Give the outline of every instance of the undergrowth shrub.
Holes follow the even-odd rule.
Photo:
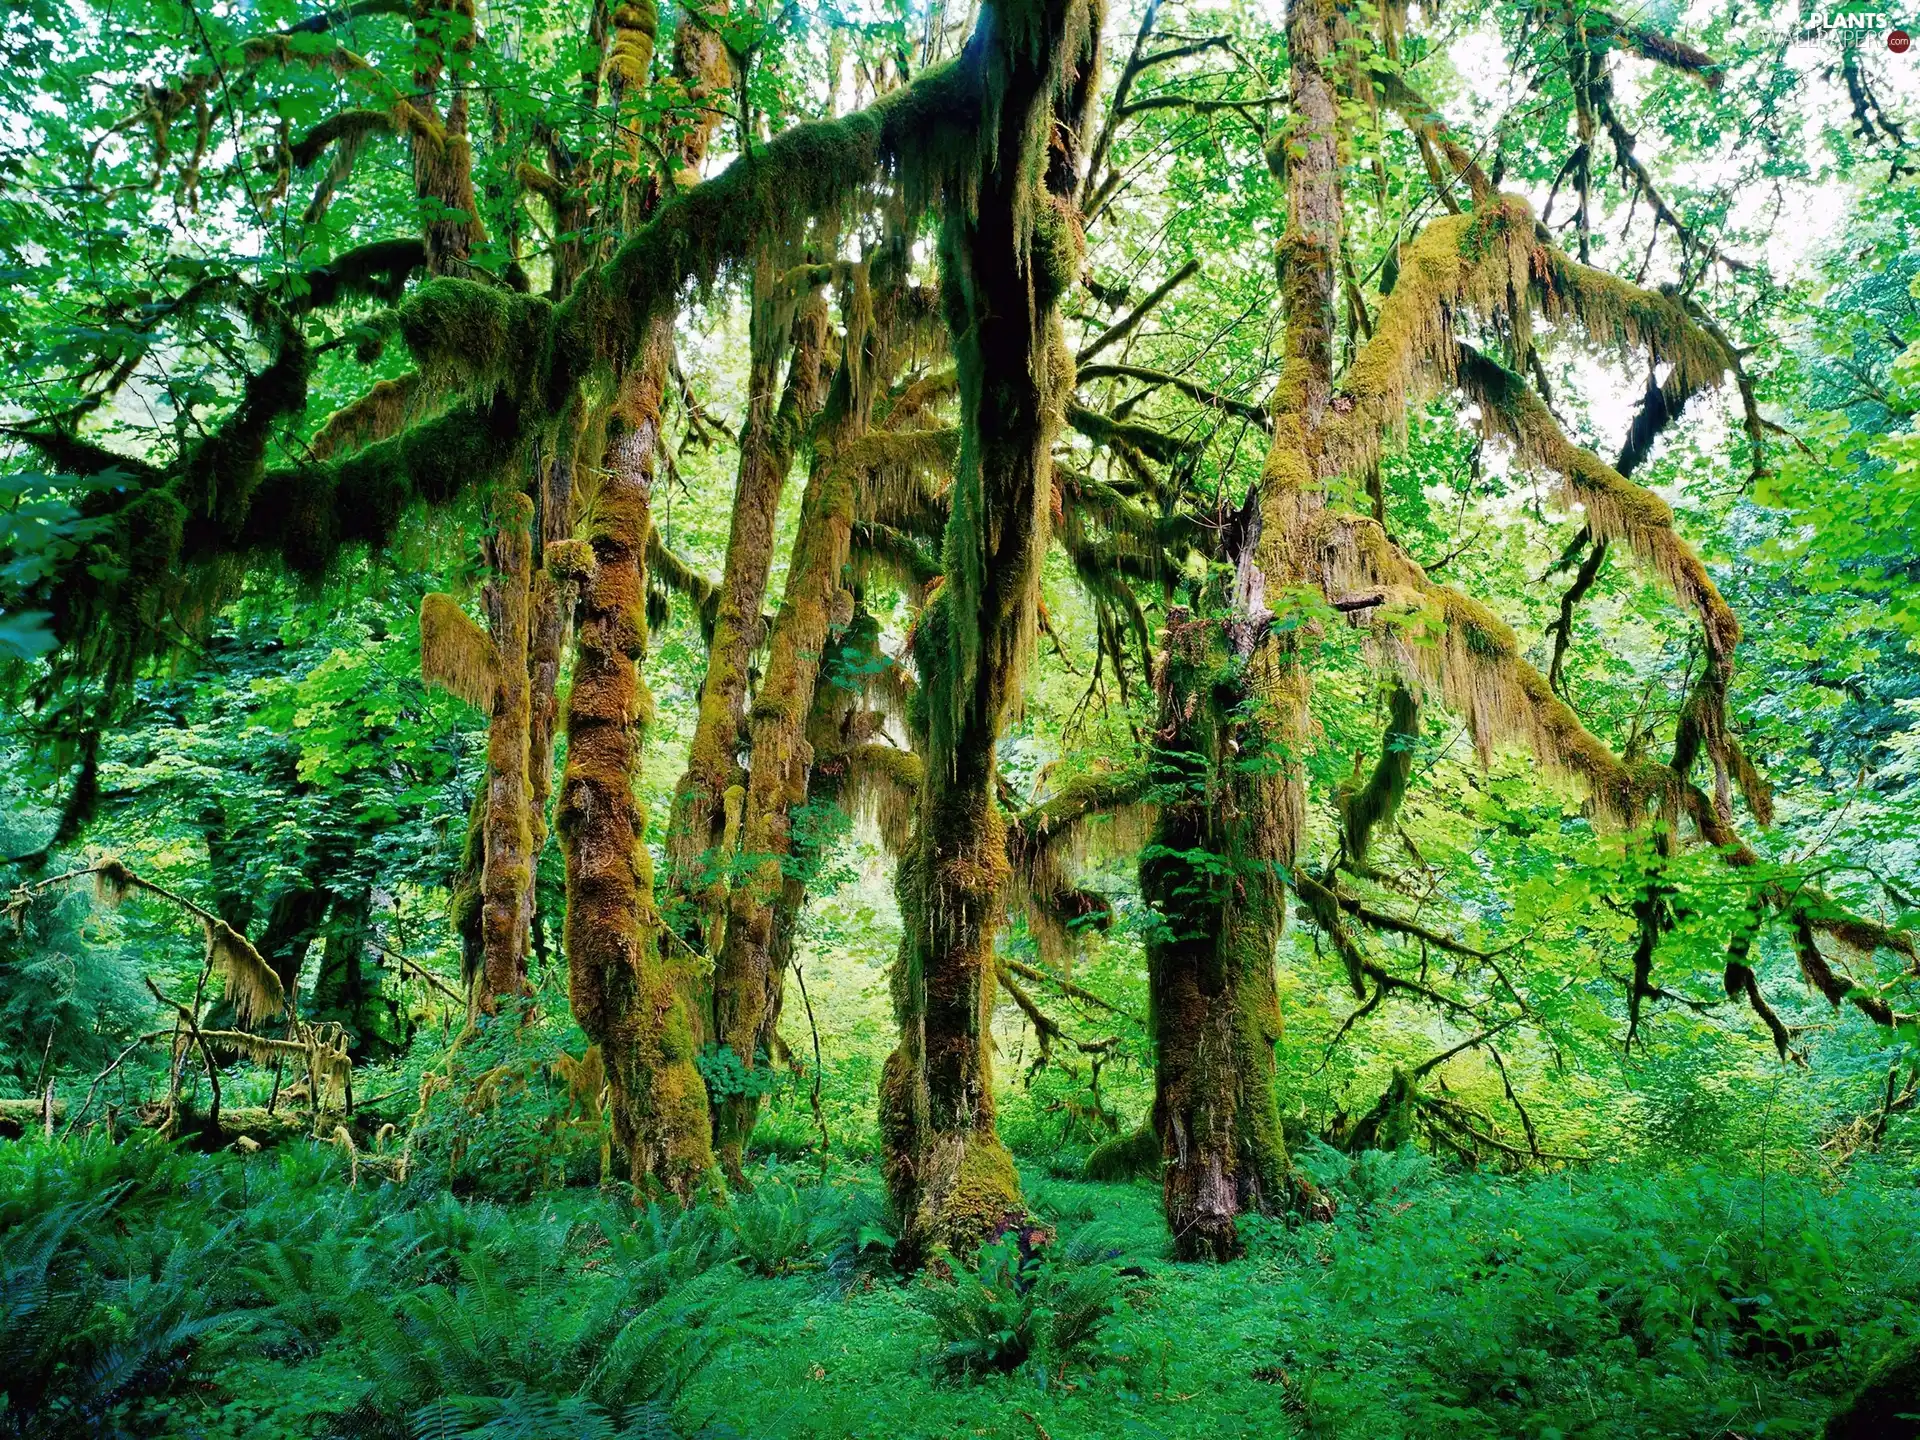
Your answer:
[[[676,1282],[669,1280],[678,1246],[661,1247],[631,1266],[604,1263],[588,1268],[568,1264],[582,1231],[563,1217],[549,1215],[519,1229],[519,1243],[503,1252],[481,1244],[459,1254],[457,1281],[422,1285],[395,1298],[364,1292],[349,1299],[345,1326],[366,1389],[333,1423],[334,1435],[379,1440],[555,1433],[671,1434],[664,1407],[731,1328],[727,1308],[738,1278],[721,1267]],[[555,1431],[525,1428],[542,1412],[570,1418],[575,1428]]]
[[[1129,1279],[1114,1262],[1119,1256],[1104,1228],[1089,1226],[1039,1252],[1030,1251],[1020,1231],[1011,1231],[981,1250],[972,1266],[955,1268],[950,1278],[927,1281],[920,1295],[942,1343],[936,1357],[937,1368],[959,1378],[989,1372],[1012,1372],[1032,1362],[1044,1368],[1090,1358],[1098,1351],[1103,1332],[1125,1294]]]
[[[1609,1170],[1521,1180],[1429,1178],[1424,1188],[1387,1187],[1383,1161],[1357,1162],[1343,1175],[1321,1155],[1315,1178],[1357,1200],[1330,1224],[1261,1232],[1256,1251],[1284,1278],[1272,1304],[1321,1311],[1317,1335],[1291,1355],[1288,1377],[1312,1395],[1311,1418],[1328,1433],[1346,1434],[1390,1411],[1404,1428],[1369,1433],[1429,1437],[1813,1434],[1827,1402],[1900,1337],[1920,1333],[1920,1271],[1904,1248],[1890,1266],[1892,1237],[1909,1233],[1916,1213],[1911,1191],[1856,1182],[1837,1198],[1804,1178],[1731,1176],[1704,1168],[1678,1175]]]
[[[411,1120],[414,1176],[424,1184],[494,1199],[517,1200],[569,1184],[599,1184],[608,1171],[610,1131],[598,1095],[604,1079],[589,1078],[588,1041],[570,1021],[563,1000],[525,1020],[513,1012],[484,1017],[414,1071],[395,1078],[404,1094],[420,1096],[419,1113]]]
[[[0,1242],[0,1419],[0,1437],[39,1440],[132,1434],[139,1403],[170,1391],[191,1378],[205,1341],[233,1317],[213,1311],[201,1282],[224,1235],[197,1245],[178,1240],[148,1273],[121,1273],[89,1261],[89,1240],[109,1229],[111,1213],[130,1188],[125,1183],[92,1200],[59,1203],[5,1232]]]

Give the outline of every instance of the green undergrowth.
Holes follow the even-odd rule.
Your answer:
[[[336,1151],[301,1143],[251,1156],[197,1156],[148,1140],[0,1145],[0,1436],[709,1437],[1210,1437],[1817,1436],[1831,1408],[1880,1358],[1920,1333],[1920,1195],[1907,1171],[1863,1165],[1832,1181],[1703,1167],[1657,1171],[1614,1165],[1527,1179],[1448,1173],[1420,1154],[1306,1152],[1301,1161],[1339,1204],[1332,1223],[1252,1225],[1247,1257],[1227,1265],[1172,1265],[1154,1187],[1025,1177],[1039,1227],[1009,1236],[969,1266],[945,1262],[904,1280],[889,1263],[893,1234],[869,1169],[768,1163],[729,1205],[643,1206],[582,1186],[506,1203],[358,1177]]]

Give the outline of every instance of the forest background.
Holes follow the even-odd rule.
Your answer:
[[[1915,56],[1886,42],[1903,18],[1699,3],[1630,13],[1518,3],[1394,6],[939,7],[65,3],[29,0],[0,29],[0,348],[0,645],[9,702],[0,726],[0,1091],[7,1434],[1810,1434],[1909,1385],[1920,1322],[1913,926],[1920,921],[1920,201]],[[1074,373],[1043,436],[1029,605],[1000,679],[960,630],[995,578],[954,564],[991,424],[971,418],[963,334],[991,332],[989,224],[1006,171],[971,137],[959,162],[903,144],[836,195],[838,151],[775,138],[926,92],[946,61],[1021,74],[1008,16],[1046,32],[1045,124],[1020,141],[1064,221],[1012,212],[1034,335],[1055,324]],[[1006,1223],[962,1239],[945,1186],[900,1175],[940,1145],[887,1131],[886,1075],[927,1022],[897,980],[940,963],[911,861],[943,799],[920,762],[964,749],[966,696],[1012,680],[990,713],[981,792],[1012,837],[973,976],[989,1139],[1010,1153]],[[652,723],[618,784],[645,823],[639,1004],[693,1016],[683,1054],[584,995],[586,851],[565,819],[569,726],[619,515],[620,437],[651,433],[637,591]],[[1165,975],[1222,914],[1265,924],[1276,1025],[1222,1087],[1272,1091],[1273,1139],[1224,1126],[1245,1170],[1220,1234],[1179,1178]],[[1420,568],[1351,564],[1248,602],[1248,498],[1271,492],[1311,313],[1354,462],[1305,487]],[[645,337],[579,372],[599,405],[488,449],[556,364],[517,332],[520,299],[579,293],[637,237],[667,234],[653,402],[633,410]],[[1542,227],[1509,293],[1466,279],[1422,321],[1423,235],[1452,234],[1477,265],[1516,195]],[[758,895],[771,931],[744,1045],[728,1027],[726,935]],[[1455,647],[1536,674],[1532,716],[1569,713],[1615,768],[1451,670]],[[1318,311],[1283,282],[1317,173],[1341,206]],[[809,757],[812,783],[775,806],[775,861],[743,839],[774,742]],[[830,584],[806,591],[817,506],[858,468]],[[1298,729],[1265,720],[1259,666],[1313,676]],[[1255,834],[1211,826],[1244,785],[1289,818]],[[1232,638],[1251,615],[1260,634],[1237,660],[1181,648],[1196,622]],[[658,1077],[674,1075],[712,1150],[683,1152]],[[819,684],[782,732],[776,684],[798,656]],[[1413,313],[1389,391],[1366,390],[1368,356]],[[1563,481],[1573,446],[1610,461],[1620,490]],[[1619,803],[1604,777],[1680,776]],[[1625,283],[1606,310],[1576,285],[1602,271]],[[1889,1412],[1828,1434],[1898,1433]],[[781,629],[819,601],[818,640]]]

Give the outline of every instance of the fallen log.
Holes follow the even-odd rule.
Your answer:
[[[203,1116],[184,1111],[176,1117],[175,1132],[194,1149],[211,1151],[226,1148],[244,1140],[251,1143],[243,1148],[261,1148],[286,1139],[314,1134],[312,1114],[288,1109],[269,1111],[264,1107],[222,1107],[217,1128]],[[47,1109],[41,1098],[0,1099],[0,1138],[18,1139],[30,1132],[46,1129]],[[128,1111],[101,1110],[92,1123],[110,1126],[115,1139],[134,1129],[163,1129],[167,1121],[165,1105],[151,1105]],[[51,1124],[57,1133],[66,1122],[70,1103],[57,1097],[51,1101]],[[325,1134],[330,1136],[342,1117],[325,1116]]]

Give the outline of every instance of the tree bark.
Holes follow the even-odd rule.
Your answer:
[[[424,234],[427,268],[431,275],[464,273],[474,240],[483,235],[473,186],[471,145],[468,134],[469,106],[463,78],[456,80],[436,133],[415,126],[410,133],[416,198],[427,213]],[[434,0],[423,7],[414,24],[422,58],[415,72],[417,95],[411,102],[435,114],[433,94],[446,69],[445,55],[458,56],[463,67],[475,44],[476,7],[473,0]]]
[[[688,1001],[689,973],[660,954],[663,930],[654,902],[652,866],[637,798],[645,731],[653,717],[653,702],[639,666],[645,647],[646,550],[651,528],[651,489],[661,443],[661,411],[672,354],[674,317],[669,311],[654,319],[608,417],[604,473],[594,507],[593,564],[584,580],[567,721],[568,753],[556,818],[566,862],[568,908],[564,933],[572,1013],[606,1060],[615,1141],[627,1152],[633,1185],[657,1184],[684,1198],[706,1183],[714,1170],[706,1088],[694,1061],[696,1045]],[[706,98],[724,91],[732,66],[719,35],[690,15],[676,28],[674,72],[700,107],[692,123],[669,132],[666,154],[686,170],[697,170],[721,113]]]
[[[484,864],[481,881],[481,925],[484,957],[479,1003],[491,1012],[500,1000],[527,994],[527,957],[531,930],[532,822],[529,772],[530,738],[529,634],[532,588],[532,500],[516,492],[501,496],[496,506],[496,528],[485,546],[490,573],[483,601],[496,653],[496,679],[488,743],[488,772]]]
[[[535,555],[542,563],[532,578],[528,652],[529,692],[528,755],[528,812],[530,839],[525,907],[530,926],[547,923],[538,903],[539,864],[549,838],[548,809],[552,792],[558,716],[557,691],[562,659],[571,634],[576,587],[573,581],[550,568],[543,562],[548,546],[569,540],[573,530],[573,448],[579,437],[564,426],[554,454],[541,458],[537,468],[538,494]]]
[[[748,717],[750,757],[740,841],[740,878],[728,895],[729,916],[714,973],[715,1033],[750,1065],[772,1045],[782,1005],[784,976],[804,891],[792,822],[795,808],[832,803],[825,790],[816,788],[819,756],[813,743],[822,670],[833,644],[833,630],[853,609],[853,596],[844,586],[857,505],[856,477],[842,452],[867,429],[870,395],[890,367],[891,299],[895,291],[889,282],[872,298],[876,320],[865,335],[849,333],[814,435],[814,457],[805,489],[781,607],[772,624],[767,665]],[[734,1170],[759,1114],[759,1096],[728,1097],[715,1106],[715,1135],[724,1165]]]
[[[350,1052],[356,1060],[387,1057],[404,1044],[406,1038],[393,1002],[382,993],[376,973],[370,975],[366,960],[373,924],[373,891],[369,884],[333,897],[308,1020],[340,1022],[350,1032]]]
[[[1153,837],[1140,865],[1141,889],[1154,917],[1147,944],[1156,1087],[1152,1121],[1158,1137],[1165,1210],[1178,1258],[1229,1257],[1240,1250],[1236,1216],[1270,1208],[1282,1196],[1287,1157],[1273,1092],[1274,1046],[1280,1032],[1273,961],[1284,896],[1258,841],[1243,766],[1260,739],[1257,725],[1242,721],[1240,672],[1221,616],[1171,612],[1158,682],[1161,717],[1151,761],[1151,790],[1163,798]]]

